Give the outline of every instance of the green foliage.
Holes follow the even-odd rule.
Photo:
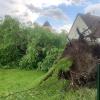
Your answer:
[[[72,65],[73,61],[71,59],[67,58],[63,58],[61,59],[60,59],[56,65],[55,65],[57,69],[57,70],[68,71]]]
[[[37,26],[33,29],[30,28],[27,30],[29,34],[28,39],[29,40],[28,43],[26,53],[21,60],[20,63],[19,63],[22,68],[27,68],[32,69],[37,68],[44,71],[48,71],[51,66],[52,68],[52,66],[54,62],[60,54],[62,50],[62,48],[64,48],[66,42],[62,43],[62,41],[65,41],[61,38],[63,37],[64,39],[65,37],[64,33],[62,37],[61,34],[56,34],[44,29],[43,28],[38,26],[37,28]]]
[[[60,52],[64,47],[66,43],[66,35],[64,34],[60,34],[54,33],[49,30],[45,29],[44,28],[37,25],[33,28],[22,26],[18,20],[10,17],[11,16],[6,16],[2,23],[0,23],[0,65],[3,66],[8,66],[12,68],[14,66],[12,65],[22,68],[30,69],[39,68],[40,70],[44,70],[46,71],[51,67],[55,60],[56,60],[57,56],[59,56]]]
[[[7,64],[9,64],[10,61],[12,63],[16,61],[17,63],[18,58],[21,56],[19,52],[21,52],[17,49],[16,49],[15,45],[11,44],[5,47],[1,48],[0,49],[0,62],[2,66],[3,64],[3,66]]]
[[[0,97],[3,96],[7,95],[14,92],[17,92],[29,89],[30,88],[32,88],[37,85],[37,84],[41,78],[45,73],[44,72],[33,70],[35,71],[31,70],[26,70],[12,69],[0,69]],[[1,100],[1,97],[0,99]]]
[[[25,54],[21,60],[20,59],[19,65],[22,67],[20,68],[32,69],[38,67],[36,66],[37,64],[37,52],[35,48],[31,48],[33,47],[29,45],[29,46],[26,52],[26,56]]]
[[[11,18],[10,16],[6,16],[3,22],[2,24],[1,22],[0,29],[0,39],[1,37],[0,42],[0,63],[2,66],[9,65],[11,66],[13,64],[17,64],[18,60],[25,54],[25,50],[27,43],[27,38],[26,40],[25,36],[22,31],[23,31],[20,27],[20,26],[19,22],[15,19]]]
[[[15,91],[27,90],[27,91],[16,93],[12,95],[10,95],[6,97],[1,97],[0,100],[41,100],[39,99],[44,100],[95,100],[96,96],[96,89],[91,88],[93,89],[86,88],[84,87],[77,90],[69,90],[68,85],[68,81],[63,80],[59,80],[54,76],[51,77],[42,84],[41,85],[37,85],[37,84],[41,78],[44,74],[44,73],[34,71],[16,70],[6,70],[4,71],[0,71],[0,76],[4,76],[0,79],[1,80],[0,83],[1,88],[0,89],[0,94],[1,96],[8,95],[10,93],[17,92]],[[28,90],[29,88],[33,88],[32,89]],[[5,75],[2,73],[6,73]],[[11,80],[13,79],[14,81]],[[6,80],[5,78],[6,76]]]
[[[47,51],[46,56],[42,61],[38,63],[38,69],[42,70],[43,71],[47,71],[51,68],[55,61],[57,61],[57,60],[60,55],[62,51],[61,49],[55,48],[50,49],[52,50]]]
[[[55,75],[57,79],[59,71],[62,71],[60,70],[64,71],[68,71],[70,68],[73,62],[71,59],[67,58],[63,58],[61,59],[60,59],[54,64],[53,65],[46,74],[47,75],[43,75],[45,76],[41,79],[40,84],[47,80],[48,79],[52,76]]]

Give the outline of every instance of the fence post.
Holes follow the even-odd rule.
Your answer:
[[[97,100],[100,100],[100,61],[97,66]]]

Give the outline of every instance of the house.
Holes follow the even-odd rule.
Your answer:
[[[96,38],[98,42],[99,40],[100,42],[100,16],[96,16],[89,14],[78,14],[69,32],[68,37],[71,39],[75,39],[79,38],[79,34],[82,34],[87,37]]]
[[[46,29],[51,30],[52,28],[49,22],[47,20],[45,23],[44,21],[43,27]]]
[[[43,25],[42,26],[43,28],[49,31],[55,33],[53,32],[57,32],[56,31],[48,21],[45,21]]]
[[[51,27],[50,23],[47,21],[42,25],[45,27]]]

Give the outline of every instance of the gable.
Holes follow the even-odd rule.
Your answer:
[[[77,32],[77,27],[81,33],[82,32],[86,29],[88,28],[88,27],[82,18],[78,15],[75,20],[72,26],[68,36],[69,36],[70,39],[77,39],[79,36]],[[88,30],[86,34],[88,35],[91,31],[92,30]]]
[[[95,31],[94,36],[98,38],[100,38],[100,17],[98,16],[96,16],[88,14],[82,15],[84,14],[80,14],[80,16],[86,24],[90,29],[92,31],[96,30]]]

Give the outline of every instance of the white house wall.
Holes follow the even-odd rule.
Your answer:
[[[80,36],[77,34],[77,27],[81,33],[82,32],[87,29],[88,29],[88,27],[80,16],[78,16],[75,21],[70,31],[68,36],[69,36],[70,39],[76,39]],[[92,31],[89,30],[85,33],[88,34]]]

